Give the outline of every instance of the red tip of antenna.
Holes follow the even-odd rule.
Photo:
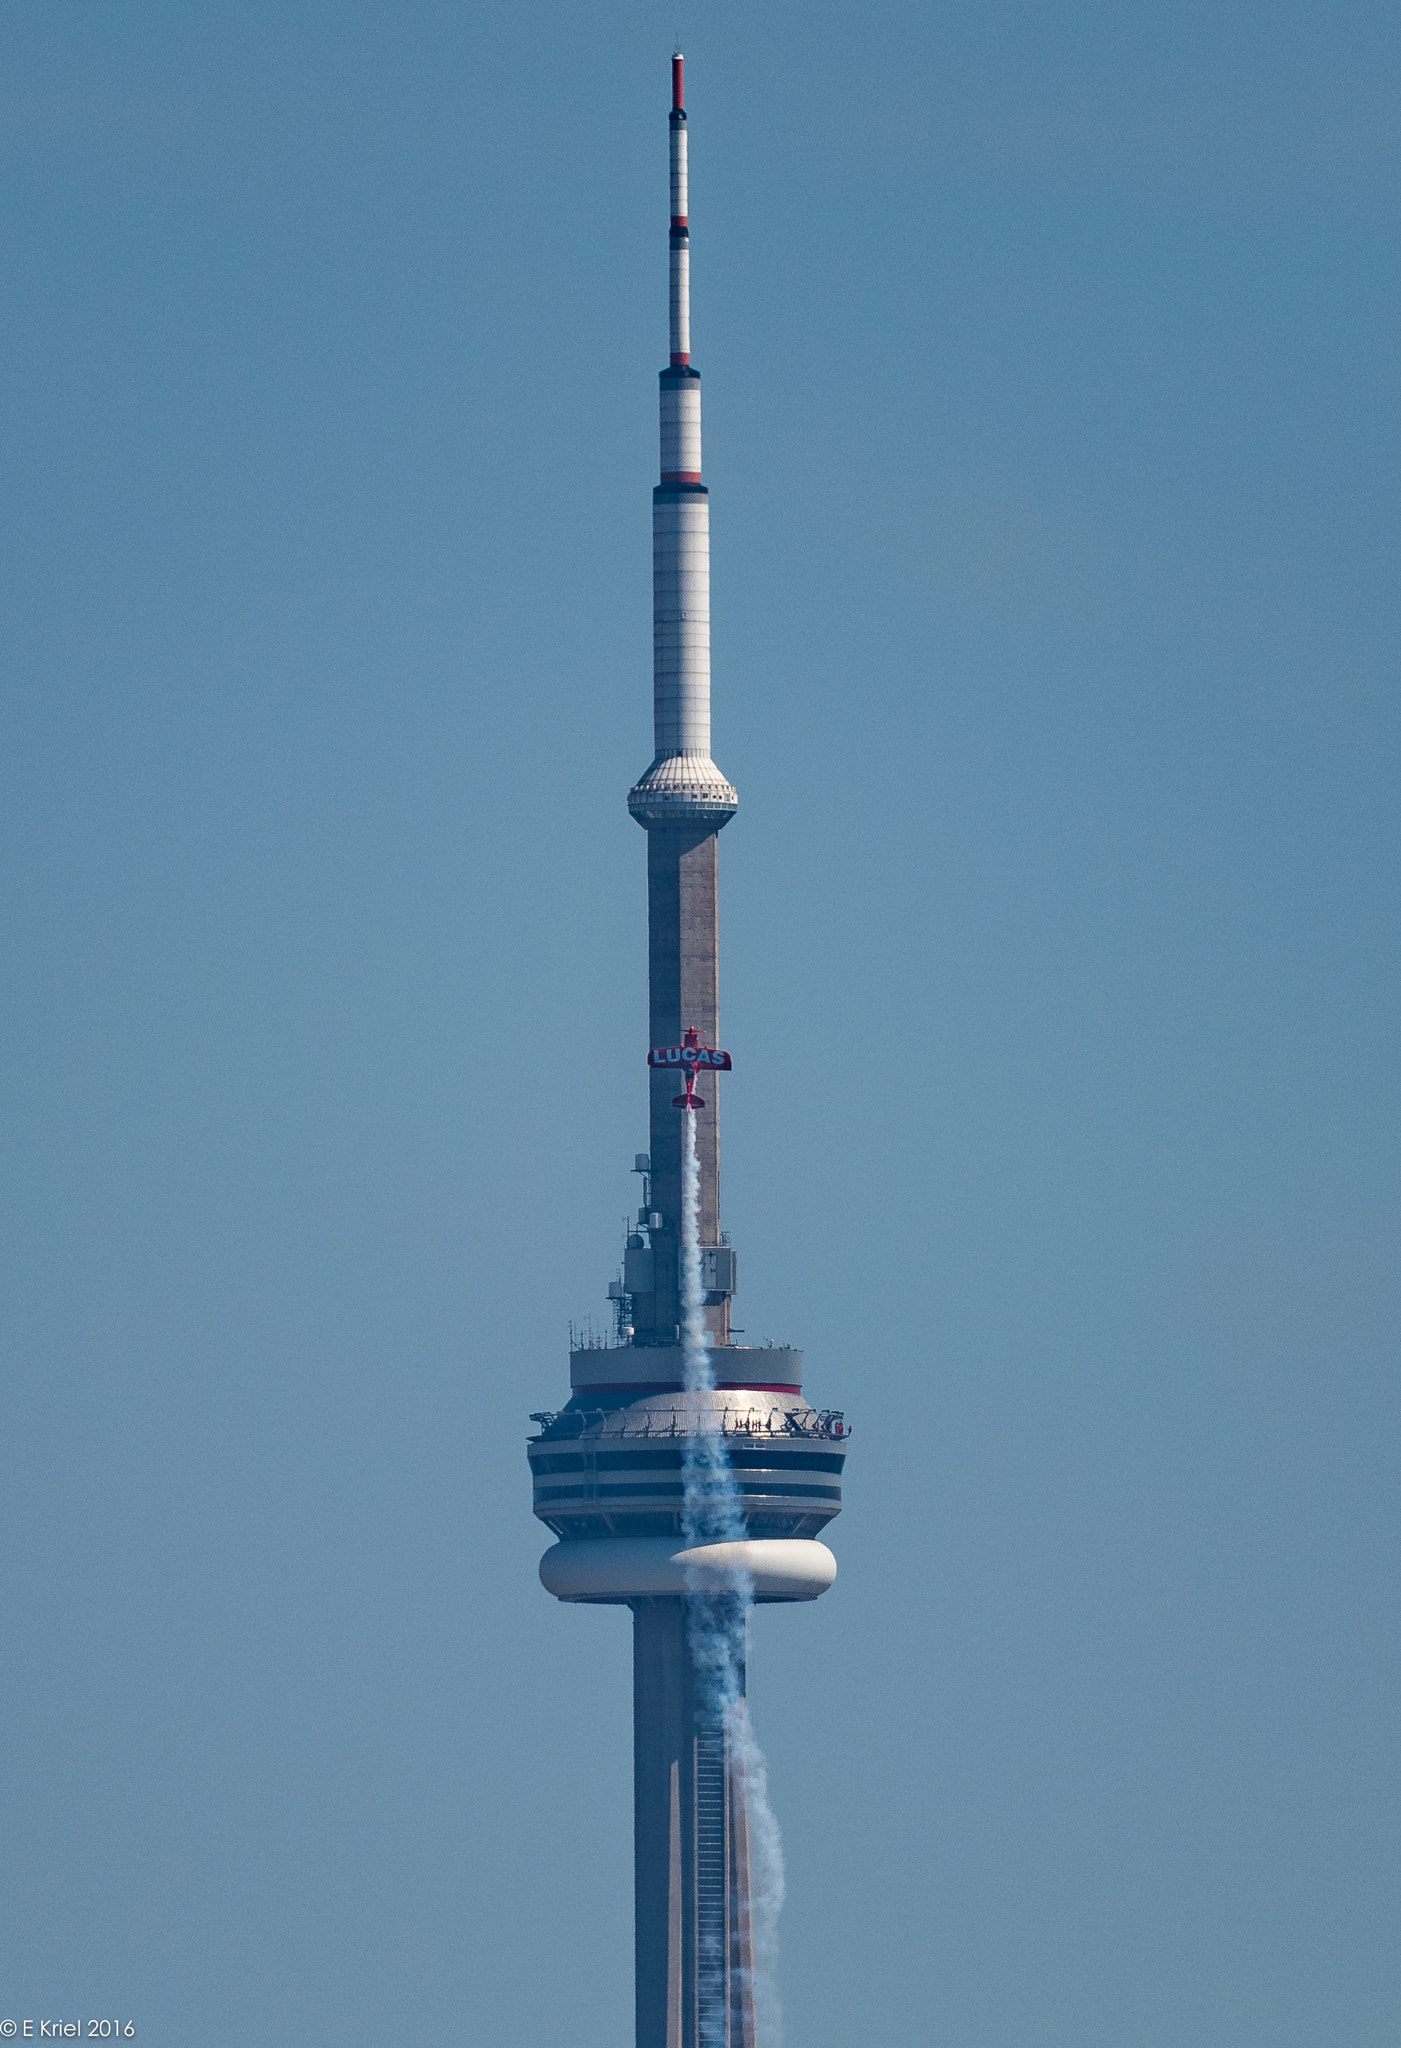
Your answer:
[[[677,52],[671,58],[672,77],[673,111],[684,110],[684,56]]]

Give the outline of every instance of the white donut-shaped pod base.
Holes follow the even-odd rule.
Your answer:
[[[758,1539],[688,1546],[674,1537],[607,1538],[561,1541],[545,1553],[539,1564],[539,1577],[546,1590],[561,1600],[616,1602],[638,1597],[667,1597],[752,1587],[752,1597],[763,1602],[811,1600],[827,1590],[835,1578],[838,1564],[832,1552],[817,1539]]]

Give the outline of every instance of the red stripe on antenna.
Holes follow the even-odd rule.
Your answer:
[[[678,53],[671,58],[672,78],[672,108],[674,112],[684,109],[684,56]]]

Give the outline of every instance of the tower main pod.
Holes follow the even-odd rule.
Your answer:
[[[638,1158],[643,1200],[613,1289],[617,1340],[571,1352],[571,1398],[563,1411],[535,1416],[541,1431],[529,1444],[535,1512],[559,1538],[539,1566],[545,1588],[566,1601],[629,1605],[634,1617],[636,2048],[762,2048],[756,1980],[741,1659],[738,1706],[718,1710],[694,1624],[708,1601],[791,1602],[816,1598],[833,1580],[836,1560],[816,1535],[840,1510],[846,1432],[839,1412],[814,1410],[803,1397],[801,1351],[736,1346],[730,1325],[737,1257],[720,1228],[718,1075],[706,1075],[704,1108],[677,1111],[677,1072],[650,1070],[650,1154]],[[670,129],[670,363],[660,376],[661,477],[653,495],[655,754],[629,796],[629,812],[647,830],[650,1046],[678,1047],[691,1029],[704,1047],[719,1040],[717,834],[737,810],[737,794],[710,757],[709,502],[701,471],[700,377],[690,363],[688,173],[683,58],[673,57]],[[683,1116],[695,1116],[707,1384],[688,1383],[682,1344]],[[742,1508],[743,1540],[707,1541],[692,1476],[719,1449],[728,1497]]]

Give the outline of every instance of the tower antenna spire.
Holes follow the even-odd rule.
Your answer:
[[[671,59],[672,103],[670,118],[670,363],[673,368],[688,366],[690,361],[690,310],[687,119],[684,102],[684,57],[678,50]]]
[[[691,360],[687,111],[684,104],[684,57],[678,49],[671,59],[672,101],[669,117],[669,364],[660,374],[660,479],[653,495],[654,632],[654,756],[651,766],[629,793],[629,810],[650,835],[692,830],[702,841],[727,823],[739,804],[736,793],[710,756],[709,497],[701,475],[701,379]],[[702,1143],[703,1213],[710,1214],[712,1172]],[[705,1029],[707,1017],[689,1014],[676,1020],[675,1033],[691,1023]],[[714,940],[707,936],[700,951],[711,954]]]

